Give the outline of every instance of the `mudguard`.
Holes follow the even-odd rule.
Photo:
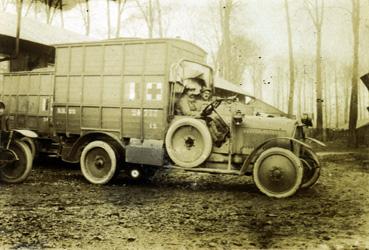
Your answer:
[[[242,166],[240,171],[240,175],[243,175],[250,171],[250,164],[258,154],[260,149],[261,149],[266,145],[271,142],[281,140],[286,140],[290,142],[291,144],[296,143],[296,145],[308,148],[309,149],[311,149],[311,147],[305,143],[298,140],[294,138],[290,137],[274,137],[276,138],[272,138],[265,141],[256,147],[247,158],[244,162]]]
[[[39,136],[36,133],[30,130],[12,130],[17,133],[18,133],[23,136],[26,137],[32,138],[36,138]]]

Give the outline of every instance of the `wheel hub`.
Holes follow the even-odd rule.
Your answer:
[[[95,166],[99,169],[103,168],[105,163],[104,159],[102,159],[104,158],[100,156],[96,156],[95,161]]]
[[[280,168],[276,166],[275,166],[270,170],[270,174],[271,180],[276,181],[280,181],[282,178],[283,173],[282,172]]]
[[[132,169],[134,170],[131,170],[131,176],[132,178],[136,178],[140,177],[140,171],[136,169]]]
[[[194,138],[193,138],[189,136],[189,138],[188,136],[185,140],[185,145],[188,150],[189,150],[193,147],[195,146],[195,142]]]

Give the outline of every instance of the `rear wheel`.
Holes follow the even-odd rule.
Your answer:
[[[80,160],[81,170],[84,177],[90,182],[94,184],[105,184],[109,182],[116,174],[117,170],[117,156],[114,149],[111,145],[106,142],[102,141],[92,141],[83,149]]]
[[[282,148],[273,147],[265,151],[259,156],[254,165],[253,172],[253,178],[256,185],[260,191],[268,196],[278,198],[284,198],[293,195],[299,188],[301,186],[303,174],[303,168],[300,159],[290,151]]]
[[[13,162],[8,164],[0,169],[0,179],[5,182],[10,183],[19,183],[25,180],[29,175],[32,168],[32,163],[33,159],[32,154],[30,149],[24,142],[20,141],[15,141],[10,144],[9,150],[10,149],[18,159]]]

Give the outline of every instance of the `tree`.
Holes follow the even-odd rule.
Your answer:
[[[135,3],[138,8],[140,14],[143,18],[147,27],[148,33],[148,37],[151,38],[155,36],[155,32],[158,35],[156,36],[163,37],[165,32],[164,29],[163,17],[163,13],[168,5],[163,7],[160,1],[161,0],[149,0],[143,1],[139,0],[135,0]],[[170,1],[170,5],[173,5],[172,1],[171,3]],[[169,11],[169,9],[165,10]],[[157,32],[154,31],[156,31],[157,28]]]
[[[116,1],[118,6],[117,7],[117,24],[116,33],[115,37],[117,38],[120,37],[121,22],[121,18],[126,2],[126,0],[114,0]]]
[[[218,69],[220,76],[230,81],[231,75],[231,26],[230,28],[232,12],[234,8],[234,0],[220,0],[219,3],[220,22],[221,32],[221,42],[218,54],[218,59],[217,59],[219,67]]]
[[[322,30],[324,15],[324,0],[319,1],[315,0],[314,2],[307,0],[304,1],[305,5],[311,19],[314,25],[316,34],[316,52],[315,56],[316,72],[316,97],[317,119],[317,131],[318,137],[322,137],[323,127],[323,114],[322,101],[323,103],[322,94],[322,63],[321,50],[322,34]]]
[[[295,81],[295,73],[294,69],[295,67],[294,62],[293,51],[292,36],[290,19],[289,12],[288,0],[285,0],[286,21],[287,25],[289,55],[289,80],[290,82],[289,87],[288,108],[288,115],[292,116],[293,114],[294,99]]]
[[[358,114],[358,82],[359,56],[359,52],[360,18],[360,0],[352,0],[352,17],[351,15],[352,20],[353,42],[353,63],[352,67],[351,92],[350,108],[349,119],[349,138],[348,142],[349,146],[357,147],[356,129]]]
[[[90,21],[89,4],[89,0],[78,0],[78,3],[79,7],[83,20],[85,27],[85,34],[88,36],[90,32]]]

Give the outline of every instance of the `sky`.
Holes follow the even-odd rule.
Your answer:
[[[235,0],[239,6],[234,11],[235,16],[233,27],[237,33],[245,35],[254,41],[260,49],[259,54],[260,59],[266,68],[265,78],[272,78],[275,65],[279,63],[288,64],[288,45],[287,40],[286,17],[283,0]],[[166,36],[180,38],[191,41],[203,48],[210,53],[216,49],[216,31],[217,21],[216,17],[218,0],[160,0],[163,8],[163,16]],[[351,5],[351,0],[325,0],[326,11],[324,16],[322,50],[323,61],[329,64],[342,62],[350,64],[352,55],[352,36],[350,11]],[[303,58],[305,64],[312,65],[314,60],[315,48],[315,38],[314,27],[302,0],[290,0],[290,12],[292,29],[294,52],[296,58]],[[121,35],[125,37],[147,37],[147,29],[143,20],[139,15],[133,0],[129,0],[124,11],[121,26]],[[90,0],[91,26],[91,35],[99,39],[107,38],[106,0]],[[369,15],[369,0],[360,0],[362,7],[361,65],[360,74],[366,73],[369,69]],[[80,12],[79,5],[72,9],[64,12],[65,28],[83,34],[84,28]],[[248,91],[253,91],[252,84],[246,84],[251,81],[250,75],[246,72],[244,77],[245,87]],[[111,22],[115,27],[116,12],[115,3],[111,2]],[[266,101],[271,102],[271,88],[264,89]],[[54,19],[53,25],[60,26],[60,18],[57,14]],[[113,26],[113,35],[115,31]]]

